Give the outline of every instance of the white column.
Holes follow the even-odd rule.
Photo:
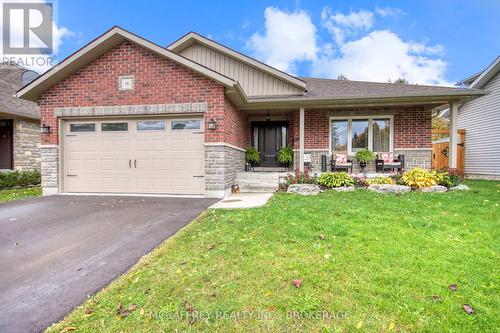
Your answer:
[[[304,107],[300,107],[299,124],[299,167],[300,171],[304,172],[304,149],[305,131],[304,127],[305,117],[305,111]]]
[[[457,157],[458,153],[457,151],[458,137],[457,130],[458,130],[457,126],[458,102],[450,102],[450,110],[449,133],[449,168],[457,168]]]

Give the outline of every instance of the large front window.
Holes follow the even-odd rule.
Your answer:
[[[393,116],[379,116],[375,117],[332,117],[330,124],[330,148],[331,152],[345,152],[352,154],[359,150],[368,149],[375,152],[387,152],[392,151],[393,134],[392,136],[393,126]]]

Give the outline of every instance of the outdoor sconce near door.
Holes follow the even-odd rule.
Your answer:
[[[212,117],[209,122],[208,120],[208,129],[211,130],[215,130],[216,128],[216,122]]]
[[[43,124],[40,126],[40,130],[41,134],[50,134],[51,132],[51,127],[49,125]]]

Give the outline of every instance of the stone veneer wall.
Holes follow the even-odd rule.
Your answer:
[[[40,170],[41,157],[40,150],[40,122],[35,120],[14,119],[14,168],[21,171]]]
[[[245,161],[245,150],[223,144],[205,145],[205,184],[206,188],[205,196],[210,197],[223,197],[229,193],[231,185],[233,185],[237,172],[244,171]]]
[[[59,190],[59,145],[41,145],[41,170],[42,184],[43,194],[46,195],[57,194]]]

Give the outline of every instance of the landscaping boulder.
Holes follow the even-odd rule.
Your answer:
[[[350,186],[348,187],[335,187],[331,189],[338,192],[350,192],[355,190],[355,187],[354,186]]]
[[[438,193],[447,192],[448,189],[444,186],[439,185],[435,185],[433,186],[422,188],[421,192],[433,192]]]
[[[461,184],[450,188],[449,191],[467,191],[471,189],[467,186],[468,185]]]
[[[367,187],[368,190],[373,191],[380,193],[393,193],[398,194],[407,193],[411,191],[411,187],[403,185],[380,184],[379,184],[373,184]]]
[[[293,193],[301,195],[316,195],[320,193],[320,188],[318,185],[312,184],[290,184],[287,190],[288,193]]]

